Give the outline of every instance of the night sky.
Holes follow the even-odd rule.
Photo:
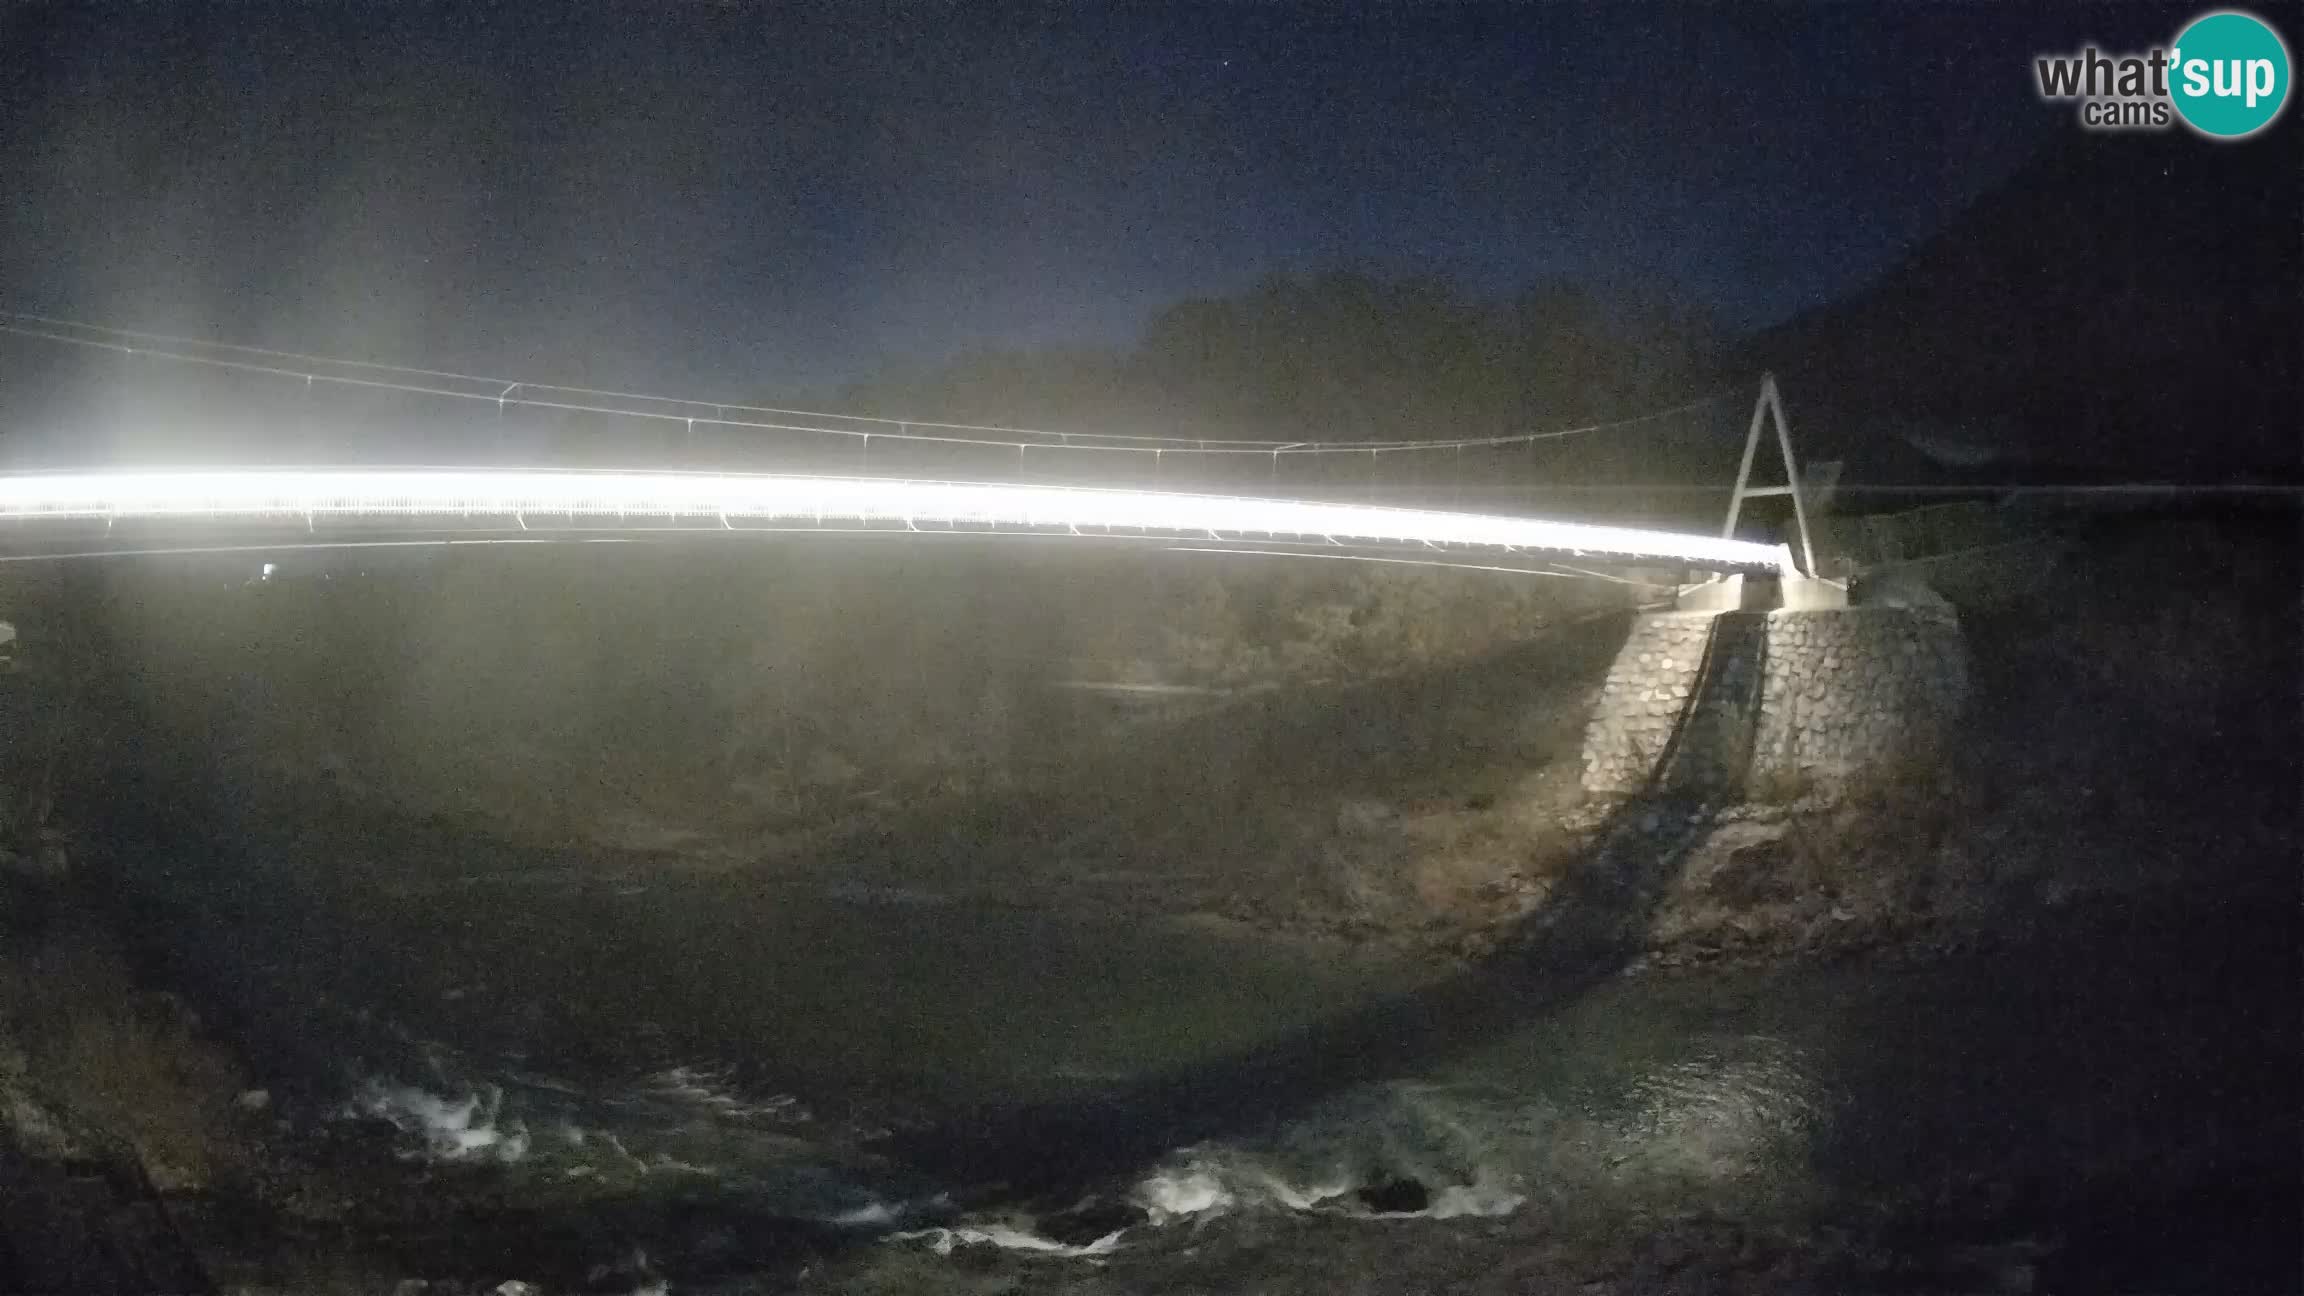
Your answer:
[[[1482,293],[1554,276],[1670,297],[1739,330],[1776,322],[1858,286],[2071,123],[2071,111],[2033,98],[2030,57],[2095,40],[2124,50],[2167,39],[2187,10],[1828,6],[1810,10],[1656,6],[1265,5],[988,8],[841,2],[816,9],[733,5],[482,5],[463,10],[387,5],[1,5],[0,297],[20,309],[397,361],[719,396],[828,388],[877,369],[994,345],[1126,341],[1155,309],[1188,295],[1237,291],[1272,270],[1358,267],[1449,274]]]

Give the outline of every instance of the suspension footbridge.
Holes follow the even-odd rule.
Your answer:
[[[117,363],[224,375],[229,389],[141,415],[183,427],[187,443],[230,449],[240,428],[269,434],[254,461],[22,471],[0,476],[0,559],[232,546],[490,542],[822,532],[1050,536],[1088,540],[1257,546],[1257,551],[1414,556],[1436,564],[1490,566],[1511,562],[1666,565],[1703,573],[1791,574],[1797,570],[1790,547],[1673,529],[1544,516],[1544,484],[1528,482],[1519,499],[1509,469],[1534,463],[1537,447],[1621,425],[1474,438],[1341,442],[1242,440],[1046,431],[716,404],[310,356],[0,312],[0,335],[117,357]],[[282,466],[281,454],[323,448],[336,460],[366,444],[436,444],[446,432],[459,462],[426,468],[362,463]],[[622,462],[593,468],[606,448]]]

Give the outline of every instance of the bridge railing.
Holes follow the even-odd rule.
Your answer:
[[[938,423],[702,402],[334,359],[0,313],[0,337],[72,356],[68,364],[0,369],[0,406],[19,465],[367,464],[761,472],[1141,489],[1451,510],[1692,531],[1712,529],[1728,495],[1725,471],[1699,471],[1675,483],[1664,466],[1730,458],[1737,403],[1728,390],[1626,421],[1476,437],[1436,435],[1382,442],[1248,441]]]

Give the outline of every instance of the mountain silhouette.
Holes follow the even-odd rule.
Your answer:
[[[1739,358],[1745,367],[1769,366],[1781,374],[1806,456],[1847,460],[1849,481],[1990,482],[2058,481],[2297,482],[2304,300],[2296,127],[2286,120],[2264,135],[2241,142],[2210,141],[2187,132],[2064,135],[1865,289],[1753,337]]]

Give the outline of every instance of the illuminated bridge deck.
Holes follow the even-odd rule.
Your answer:
[[[119,550],[133,544],[185,548],[217,540],[485,537],[524,533],[537,540],[600,533],[857,531],[1034,535],[1175,542],[1204,541],[1464,556],[1524,555],[1600,562],[1670,564],[1714,572],[1782,572],[1791,565],[1787,548],[1722,538],[1484,513],[1149,490],[772,474],[411,469],[208,470],[28,474],[0,477],[0,555],[26,557],[72,549]]]

